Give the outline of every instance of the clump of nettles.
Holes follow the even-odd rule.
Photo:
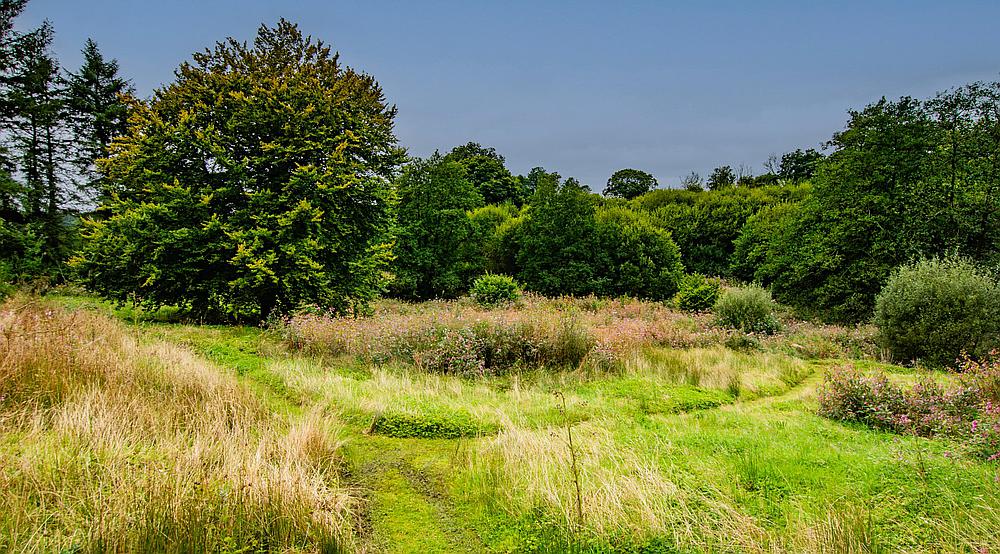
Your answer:
[[[768,290],[756,285],[730,289],[720,295],[713,308],[717,324],[721,326],[740,330],[747,333],[755,333],[770,334],[775,332],[781,327],[776,314],[777,306]]]
[[[720,294],[721,284],[718,279],[709,278],[700,274],[695,273],[683,275],[679,283],[679,289],[674,299],[676,305],[680,310],[695,312],[708,311],[714,306]]]
[[[485,274],[475,280],[470,290],[470,295],[479,305],[490,308],[514,304],[521,296],[521,291],[517,282],[511,276],[494,274]]]
[[[926,259],[900,267],[890,278],[876,300],[874,321],[879,330],[882,343],[887,347],[895,359],[905,361],[919,360],[931,366],[952,365],[964,352],[979,358],[997,346],[1000,332],[1000,288],[992,275],[968,259],[953,257]]]

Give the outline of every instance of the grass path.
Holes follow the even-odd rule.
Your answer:
[[[424,553],[481,552],[487,548],[453,511],[444,481],[454,459],[456,441],[444,439],[400,439],[368,435],[356,425],[349,426],[351,432],[343,451],[346,458],[346,482],[366,502],[358,524],[363,550],[368,552],[401,553],[420,552]],[[139,327],[149,337],[181,345],[240,376],[265,397],[274,410],[294,413],[308,411],[318,400],[288,386],[280,374],[268,370],[271,364],[280,360],[282,355],[258,329],[243,327],[213,327],[170,324],[144,324]]]

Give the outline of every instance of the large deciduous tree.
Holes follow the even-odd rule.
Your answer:
[[[520,249],[517,255],[517,264],[520,269],[520,280],[530,289],[540,293],[553,296],[563,294],[582,295],[594,293],[597,273],[594,249],[596,242],[595,201],[572,178],[561,184],[559,174],[549,173],[539,177],[536,190],[531,200],[528,216],[521,230]]]
[[[261,26],[252,45],[229,39],[181,64],[173,83],[157,91],[149,102],[132,102],[128,131],[110,146],[108,159],[102,163],[109,195],[103,206],[106,218],[87,222],[85,248],[75,262],[89,288],[120,301],[132,299],[149,306],[179,305],[205,317],[260,319],[310,303],[342,313],[363,308],[382,289],[384,270],[391,254],[390,221],[393,197],[391,180],[403,156],[392,128],[396,109],[388,105],[375,78],[343,66],[328,46],[303,35],[295,25],[282,19],[275,27]]]
[[[622,169],[615,172],[608,180],[605,188],[603,192],[604,196],[631,199],[646,193],[658,186],[657,180],[650,173],[635,169]]]
[[[1000,119],[1000,83],[976,84],[942,93],[927,102],[905,97],[895,101],[881,100],[851,114],[846,130],[836,134],[830,144],[834,152],[820,163],[814,179],[814,195],[803,204],[797,218],[780,223],[781,232],[761,247],[768,253],[755,277],[772,284],[780,300],[841,320],[862,320],[871,317],[874,299],[894,268],[913,259],[956,252],[994,266],[1000,258]]]
[[[445,156],[448,160],[459,163],[465,170],[466,179],[473,185],[480,194],[486,204],[498,204],[509,203],[520,205],[526,199],[522,183],[505,167],[505,158],[492,147],[484,147],[477,143],[471,142],[454,148]]]

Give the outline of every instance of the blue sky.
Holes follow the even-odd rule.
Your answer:
[[[848,109],[860,107],[883,96],[928,96],[939,90],[977,80],[1000,80],[1000,2],[942,1],[737,1],[727,2],[363,1],[304,0],[285,2],[212,0],[132,1],[32,0],[19,22],[25,28],[47,18],[56,26],[56,51],[65,66],[78,66],[83,42],[92,36],[108,56],[116,57],[143,96],[171,80],[177,64],[227,36],[251,40],[259,24],[283,17],[299,23],[305,32],[332,44],[346,64],[374,75],[398,109],[397,134],[411,154],[424,155],[472,140],[498,148],[518,174],[538,165],[579,179],[600,191],[611,172],[629,166],[652,172],[662,185],[673,186],[692,169],[706,176],[717,164],[748,165],[758,172],[767,156],[800,147],[817,147],[845,124]]]

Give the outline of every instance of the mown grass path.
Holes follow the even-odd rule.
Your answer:
[[[364,500],[363,510],[358,519],[358,528],[363,550],[371,552],[400,553],[438,553],[483,552],[487,548],[454,511],[445,481],[454,459],[455,441],[443,439],[401,439],[367,435],[361,426],[348,424],[350,432],[343,450],[345,458],[345,484]],[[318,400],[287,385],[280,374],[270,371],[271,364],[282,360],[286,354],[257,328],[230,326],[196,326],[176,324],[141,324],[137,327],[147,336],[185,346],[219,366],[234,372],[261,394],[276,411],[298,413],[310,410]]]

